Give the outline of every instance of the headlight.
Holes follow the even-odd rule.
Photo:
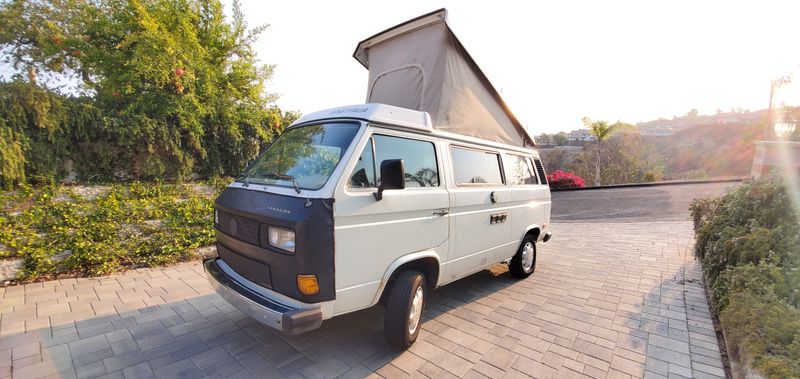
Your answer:
[[[292,230],[284,228],[272,226],[268,226],[268,242],[271,246],[290,252],[295,253],[295,234]]]
[[[219,217],[218,212],[215,208],[214,213],[214,224],[217,225],[219,224]]]

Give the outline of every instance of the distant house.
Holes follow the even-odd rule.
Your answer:
[[[718,115],[711,116],[711,124],[715,124],[719,125],[724,124],[735,124],[744,125],[755,124],[762,120],[764,116],[764,112],[748,112],[750,111],[738,113],[734,112],[717,114]]]
[[[583,142],[592,141],[596,140],[596,137],[590,133],[588,129],[580,129],[569,132],[568,137],[568,141],[576,141]]]
[[[663,125],[658,125],[644,128],[639,127],[639,134],[642,136],[659,136],[657,137],[665,136],[669,136],[675,134],[675,130],[669,126]]]

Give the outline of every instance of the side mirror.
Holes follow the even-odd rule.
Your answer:
[[[376,200],[382,200],[382,194],[384,190],[403,189],[405,188],[405,174],[404,163],[402,159],[391,159],[389,160],[385,160],[381,162],[380,170],[381,176],[381,183],[378,188],[377,192],[372,194]]]

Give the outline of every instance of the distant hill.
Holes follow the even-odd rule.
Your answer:
[[[711,124],[689,125],[679,130],[669,129],[661,129],[659,134],[651,130],[648,135],[640,129],[639,134],[634,137],[629,132],[613,136],[607,145],[612,165],[622,165],[616,170],[631,171],[633,167],[652,172],[654,180],[671,180],[704,179],[726,177],[741,177],[749,175],[755,151],[755,141],[761,140],[763,123],[715,123]],[[591,141],[582,146],[570,146],[540,147],[539,151],[547,171],[564,170],[588,177],[593,176],[594,145]],[[611,167],[605,174],[612,176],[602,178],[605,183],[621,183],[631,180],[631,175],[614,175]]]
[[[766,110],[749,111],[741,110],[742,111],[720,112],[713,115],[702,115],[690,112],[686,115],[669,119],[662,118],[655,120],[637,123],[636,125],[642,134],[647,135],[650,131],[667,130],[675,132],[699,125],[747,125],[756,124],[764,120],[766,114]]]
[[[761,127],[757,124],[711,124],[709,125],[695,125],[684,129],[668,136],[650,137],[643,137],[643,142],[652,148],[652,152],[664,165],[664,173],[665,179],[689,179],[728,176],[744,176],[749,175],[755,151],[755,141],[761,138]]]

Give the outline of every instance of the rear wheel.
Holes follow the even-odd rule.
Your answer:
[[[535,268],[536,254],[535,238],[531,235],[527,235],[523,240],[516,255],[511,260],[509,263],[509,269],[513,276],[520,278],[525,278],[532,274]]]
[[[417,271],[410,270],[402,272],[395,281],[387,302],[384,321],[384,332],[387,342],[396,348],[405,349],[414,343],[419,333],[422,313],[424,309],[427,292],[424,275]]]

